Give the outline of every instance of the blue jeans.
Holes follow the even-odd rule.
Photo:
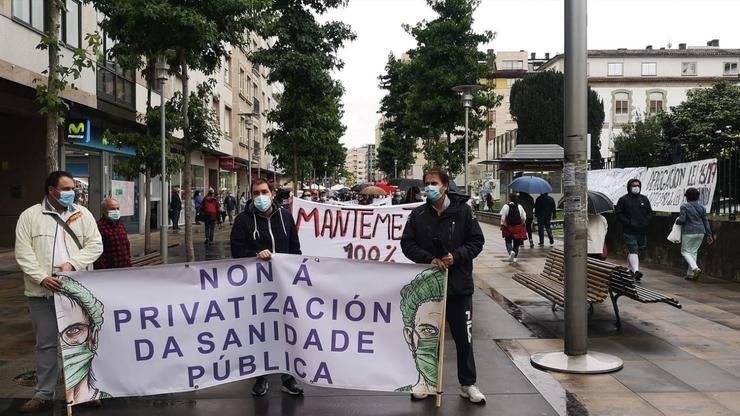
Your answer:
[[[212,242],[214,237],[215,224],[215,220],[208,218],[206,219],[205,220],[205,235],[206,241]]]
[[[511,254],[513,250],[515,257],[518,256],[519,251],[519,247],[523,244],[523,241],[519,239],[516,239],[512,237],[505,237],[505,243],[507,251],[507,253]]]
[[[697,255],[704,238],[704,234],[683,234],[681,237],[681,253],[688,265],[687,275],[692,275],[694,270],[698,268],[697,261]]]

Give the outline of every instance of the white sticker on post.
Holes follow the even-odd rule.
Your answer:
[[[577,197],[566,198],[563,203],[564,211],[567,213],[577,213],[581,211],[582,207],[581,198],[576,196]]]
[[[563,168],[563,186],[576,186],[576,168],[575,163],[564,163]]]

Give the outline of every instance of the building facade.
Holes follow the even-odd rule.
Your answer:
[[[158,176],[152,182],[151,224],[145,224],[144,177],[127,178],[117,174],[116,165],[135,154],[134,149],[121,149],[106,143],[104,132],[145,132],[141,119],[146,110],[149,97],[153,106],[160,104],[159,88],[149,89],[146,81],[138,71],[125,71],[105,52],[113,46],[112,41],[103,35],[104,60],[93,69],[85,69],[75,82],[76,89],[68,88],[60,94],[69,106],[66,124],[60,127],[59,166],[73,174],[77,187],[78,201],[98,216],[102,199],[111,195],[122,200],[123,220],[130,232],[143,232],[147,227],[158,228],[161,211],[168,208],[160,205],[160,184]],[[0,186],[8,191],[8,196],[0,206],[0,247],[13,245],[15,223],[20,213],[30,205],[40,202],[43,196],[42,186],[46,173],[44,160],[46,139],[45,119],[40,116],[34,100],[36,82],[46,82],[42,72],[48,67],[47,51],[36,49],[44,30],[44,2],[27,0],[0,0],[0,121],[4,127],[5,150],[0,158]],[[226,59],[220,71],[207,77],[194,71],[190,79],[190,89],[209,78],[216,79],[212,104],[223,133],[215,150],[193,153],[193,190],[210,189],[245,190],[248,170],[245,157],[238,165],[242,147],[240,113],[257,113],[251,131],[258,140],[245,143],[248,149],[254,149],[252,170],[258,172],[271,166],[272,161],[265,151],[264,133],[269,127],[263,115],[266,109],[275,105],[272,91],[266,83],[266,68],[256,70],[239,54],[234,58]],[[74,48],[83,47],[86,33],[101,32],[98,24],[102,18],[93,7],[76,0],[65,0],[66,11],[62,17],[62,65],[70,65]],[[250,96],[252,103],[241,105],[234,67],[242,63],[249,70],[258,86]],[[163,86],[165,100],[182,89],[182,81],[173,75]],[[171,185],[182,185],[182,173],[172,176]],[[176,143],[169,151],[182,154],[182,148]],[[256,45],[264,47],[264,42],[255,39]]]
[[[682,43],[676,48],[654,48],[650,45],[642,49],[589,50],[587,69],[589,84],[599,95],[604,104],[605,120],[601,134],[601,156],[605,158],[613,157],[613,140],[622,130],[624,125],[659,111],[664,111],[685,101],[688,91],[695,88],[705,88],[720,80],[738,81],[738,66],[740,66],[740,49],[728,49],[719,47],[719,40],[708,41],[706,46],[692,47]],[[557,55],[539,68],[540,71],[551,70],[564,71],[564,55]]]

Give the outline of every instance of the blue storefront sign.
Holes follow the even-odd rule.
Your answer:
[[[135,156],[135,149],[131,147],[118,147],[111,144],[104,138],[104,130],[93,127],[89,119],[68,119],[66,127],[67,142],[72,145],[85,148],[105,151],[116,154],[131,156]]]

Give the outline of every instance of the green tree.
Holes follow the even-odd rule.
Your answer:
[[[410,65],[401,59],[397,59],[391,52],[385,68],[386,74],[379,76],[380,88],[386,90],[387,94],[381,99],[380,113],[385,117],[381,127],[382,132],[381,141],[377,149],[378,168],[389,177],[395,177],[396,172],[409,169],[414,163],[417,150],[417,139],[410,134],[407,118],[406,100],[410,87],[411,75],[408,71]]]
[[[46,132],[45,163],[47,172],[59,170],[58,154],[59,150],[59,126],[64,123],[68,105],[60,95],[66,88],[76,89],[74,81],[80,78],[84,69],[94,69],[95,58],[99,52],[101,44],[99,35],[95,33],[87,33],[84,38],[89,48],[74,48],[71,65],[67,66],[60,63],[64,56],[61,52],[63,44],[59,38],[61,25],[60,20],[62,12],[67,10],[63,0],[50,0],[45,3],[45,30],[36,49],[47,51],[48,65],[42,73],[47,76],[45,81],[39,78],[34,79],[36,90],[35,100],[39,108],[39,113],[45,116]]]
[[[194,96],[201,96],[200,92],[191,95],[189,82],[191,70],[198,70],[207,75],[214,73],[220,67],[222,59],[229,54],[227,45],[234,47],[247,47],[247,33],[262,25],[261,15],[255,13],[268,6],[270,0],[210,0],[192,1],[170,0],[90,0],[105,17],[100,25],[108,36],[116,41],[111,51],[121,65],[127,68],[142,68],[146,58],[167,54],[171,70],[182,82],[182,93],[179,103],[182,118],[184,159],[183,186],[185,191],[185,233],[186,259],[191,262],[194,258],[192,224],[192,154],[194,150],[212,148],[213,138],[200,135],[214,130],[201,125],[191,128],[189,123],[194,119],[207,120],[205,109],[198,109],[191,115],[189,99]]]
[[[276,108],[267,114],[267,118],[275,127],[267,133],[269,143],[267,150],[274,156],[277,163],[293,180],[294,191],[296,193],[299,180],[311,176],[314,171],[338,171],[344,164],[344,152],[340,150],[339,140],[346,130],[341,121],[342,114],[341,99],[343,90],[340,84],[331,78],[331,71],[341,69],[343,64],[337,56],[337,50],[347,41],[355,38],[349,27],[343,23],[334,21],[319,23],[316,18],[329,10],[346,4],[346,0],[276,0],[263,11],[266,23],[259,28],[258,35],[275,40],[269,48],[257,51],[249,56],[253,61],[270,68],[268,83],[281,83],[284,89]]]
[[[144,132],[112,133],[108,130],[104,135],[104,141],[120,148],[129,147],[136,149],[134,157],[122,159],[121,163],[116,163],[114,169],[116,173],[130,179],[136,178],[142,173],[145,177],[145,225],[145,253],[151,252],[150,218],[151,214],[151,189],[152,177],[161,172],[161,139],[159,135],[154,135],[158,130],[161,118],[160,107],[156,107],[149,107],[143,119],[146,128]],[[166,115],[166,144],[169,149],[175,140],[171,133],[182,125],[181,118],[171,102],[165,105]],[[168,176],[180,171],[184,159],[179,155],[168,153],[166,158]]]
[[[511,89],[510,100],[510,112],[518,127],[518,144],[557,144],[563,147],[564,91],[564,74],[556,71],[547,71],[529,74],[514,84]],[[589,87],[588,98],[588,131],[591,135],[591,149],[592,159],[600,159],[600,135],[605,116],[602,102],[597,93]],[[599,167],[597,162],[594,167]]]
[[[446,166],[452,175],[463,171],[464,161],[470,159],[470,155],[464,155],[464,140],[452,141],[453,136],[460,138],[464,136],[464,114],[459,94],[451,91],[455,85],[478,84],[490,70],[486,63],[487,55],[477,48],[491,41],[494,35],[489,30],[479,34],[473,30],[473,15],[481,0],[426,0],[428,4],[437,15],[433,20],[420,22],[413,26],[405,25],[405,30],[415,38],[417,47],[409,51],[411,83],[406,100],[407,119],[410,136],[423,139],[425,156],[431,166]],[[499,104],[501,97],[494,94],[491,85],[481,85],[482,90],[474,94],[473,107],[470,112],[470,149],[475,147],[481,135],[490,125],[485,116],[487,111]]]
[[[736,155],[740,149],[740,87],[727,81],[715,82],[711,88],[701,88],[693,89],[688,92],[686,101],[677,106],[671,108],[671,113],[666,116],[663,123],[667,145],[676,150],[684,160],[689,161],[711,158],[729,159]]]
[[[621,133],[614,138],[614,150],[616,154],[617,163],[619,167],[643,167],[660,166],[670,163],[663,134],[662,122],[664,116],[661,114],[648,116],[644,118],[638,116],[635,122],[630,123],[624,126]]]

